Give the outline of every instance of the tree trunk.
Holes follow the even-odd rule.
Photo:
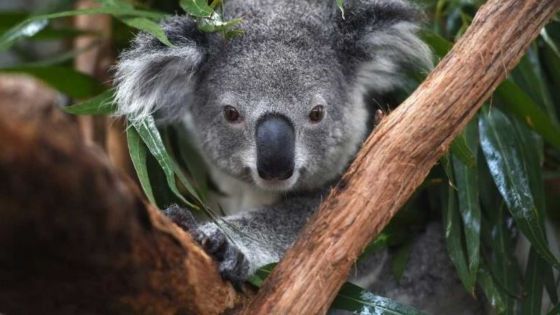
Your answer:
[[[322,314],[326,312],[342,284],[347,278],[349,270],[366,245],[381,231],[423,181],[432,167],[447,150],[451,142],[465,126],[492,92],[519,60],[531,42],[536,37],[543,26],[560,7],[560,0],[491,0],[480,9],[467,32],[415,93],[385,119],[377,129],[368,139],[339,185],[333,190],[300,235],[298,240],[275,269],[250,305],[244,310],[244,314]]]
[[[244,299],[230,285],[222,280],[212,259],[184,232],[153,207],[147,204],[132,181],[114,169],[99,147],[85,144],[78,130],[78,124],[53,106],[57,95],[28,77],[0,75],[0,314],[220,314],[234,307]]]

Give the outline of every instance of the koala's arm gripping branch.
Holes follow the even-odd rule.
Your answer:
[[[388,116],[368,139],[339,186],[333,190],[316,214],[306,226],[297,241],[267,280],[256,297],[245,310],[245,314],[318,314],[325,313],[348,274],[353,263],[369,241],[377,235],[426,177],[430,169],[446,151],[452,141],[519,60],[544,25],[560,7],[560,0],[490,0],[480,9],[467,32],[421,86],[404,103]]]
[[[56,95],[29,78],[0,75],[0,313],[13,314],[219,314],[235,306],[242,299],[229,284],[222,280],[213,261],[190,237],[153,207],[146,205],[134,185],[111,166],[99,148],[84,144],[79,134],[77,125],[53,106]]]

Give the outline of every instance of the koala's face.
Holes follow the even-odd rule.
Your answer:
[[[340,175],[351,159],[369,129],[366,124],[368,120],[363,97],[371,93],[382,95],[403,83],[401,66],[406,65],[429,67],[431,53],[417,35],[417,11],[404,0],[365,0],[347,1],[344,19],[333,1],[229,0],[224,11],[234,17],[245,17],[244,35],[227,42],[219,35],[199,32],[195,20],[184,16],[172,17],[162,24],[174,47],[167,47],[148,34],[138,35],[132,48],[121,55],[116,74],[116,98],[120,114],[140,120],[152,113],[171,121],[185,120],[207,162],[223,172],[264,189],[281,191],[319,188]]]
[[[322,42],[310,39],[303,39],[306,44],[297,45],[271,40],[249,46],[241,40],[214,55],[202,70],[196,99],[191,110],[193,129],[205,157],[221,170],[237,178],[254,184],[262,189],[273,190],[314,189],[337,177],[347,165],[365,135],[367,116],[363,102],[352,100],[350,91],[334,51]]]

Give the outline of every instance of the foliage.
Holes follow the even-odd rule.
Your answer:
[[[560,23],[557,19],[544,28],[521,62],[459,137],[454,141],[448,154],[434,169],[412,199],[383,232],[364,252],[368,253],[385,248],[399,252],[393,271],[400,275],[407,262],[410,242],[426,221],[441,217],[449,255],[466,290],[474,295],[484,295],[496,314],[557,314],[559,309],[558,286],[558,234],[560,197],[546,186],[560,185],[560,94],[557,90],[560,85]],[[172,45],[157,22],[167,14],[158,9],[181,8],[197,20],[200,31],[221,32],[227,39],[239,35],[239,19],[224,21],[220,1],[190,0],[145,1],[134,6],[123,0],[98,0],[100,7],[93,9],[70,10],[67,1],[62,1],[56,12],[33,14],[26,12],[0,12],[0,51],[7,50],[19,54],[23,62],[0,71],[28,73],[37,77],[65,94],[82,102],[64,109],[69,113],[106,115],[113,112],[112,91],[93,78],[75,71],[71,62],[81,51],[68,51],[45,60],[26,60],[23,45],[39,41],[69,39],[85,34],[60,18],[84,14],[109,14],[115,18],[114,47],[126,47],[133,29],[150,33],[167,45]],[[204,203],[209,184],[200,161],[185,139],[171,128],[158,130],[152,118],[128,126],[127,135],[131,157],[142,187],[150,201],[163,208],[173,202],[214,215]],[[474,0],[422,0],[431,20],[423,36],[439,59],[443,58],[453,44],[465,31],[482,1]],[[419,314],[415,310],[372,294],[347,283],[333,306],[357,312],[388,314]],[[526,244],[527,249],[521,258],[514,255],[516,244]],[[253,281],[258,285],[271,269],[265,267]],[[544,295],[552,302],[549,306],[541,305]],[[335,0],[344,16],[343,1]]]

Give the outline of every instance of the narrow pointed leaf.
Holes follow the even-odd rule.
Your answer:
[[[516,84],[510,80],[505,80],[496,90],[495,94],[503,105],[502,109],[513,114],[530,127],[541,135],[547,142],[555,147],[555,148],[560,149],[560,127],[552,122],[549,115],[534,102],[532,98],[528,95]]]
[[[197,17],[209,17],[215,12],[209,4],[207,0],[180,0],[180,5],[189,15]]]
[[[478,131],[476,119],[465,128],[463,133],[466,145],[473,154],[474,159],[474,166],[465,165],[462,161],[455,157],[452,157],[455,182],[459,204],[459,209],[462,219],[468,256],[468,266],[471,280],[473,285],[470,292],[474,292],[474,284],[480,261],[480,239],[481,211],[479,202],[478,181],[476,161],[478,142]]]
[[[80,115],[108,115],[114,113],[116,109],[114,103],[113,94],[114,90],[110,89],[92,98],[80,103],[70,106],[63,108],[64,111],[71,114]]]
[[[51,19],[81,15],[107,14],[119,17],[141,17],[153,19],[160,19],[164,16],[158,12],[138,10],[122,7],[101,7],[99,8],[94,8],[75,10],[35,16],[28,18],[12,27],[0,36],[0,51],[8,49],[19,39],[34,36],[46,27]]]
[[[138,178],[142,188],[147,197],[152,204],[157,205],[153,192],[148,172],[146,156],[147,150],[146,146],[140,137],[138,133],[135,128],[127,128],[127,140],[130,156]]]
[[[155,157],[158,163],[161,167],[166,177],[168,186],[178,199],[191,208],[195,209],[199,209],[199,207],[188,201],[180,192],[176,183],[174,164],[167,152],[153,118],[149,117],[142,121],[135,123],[133,126],[136,130],[146,145],[151,154]]]
[[[343,19],[345,14],[344,5],[344,0],[336,0],[337,5],[339,9],[341,12]]]
[[[475,278],[469,271],[469,269],[465,251],[463,245],[463,241],[460,214],[457,205],[457,198],[455,188],[453,187],[454,179],[451,163],[447,158],[442,161],[450,182],[446,196],[447,199],[444,203],[445,205],[443,209],[443,217],[445,237],[448,254],[457,271],[458,276],[466,290],[470,292],[474,292]]]
[[[493,279],[491,275],[485,268],[481,267],[478,274],[479,284],[488,299],[490,304],[497,310],[498,314],[503,314],[506,309],[506,305],[504,299],[504,297],[496,284]]]
[[[387,298],[378,296],[351,283],[347,282],[342,287],[333,303],[332,308],[351,311],[360,314],[369,314],[414,315],[428,315],[409,306],[408,306]]]
[[[470,168],[475,166],[476,162],[476,156],[467,143],[466,139],[464,134],[462,132],[452,143],[450,149],[453,156],[461,161],[465,165]]]
[[[134,18],[122,18],[121,21],[129,26],[140,30],[150,34],[154,36],[164,44],[170,47],[174,46],[169,40],[164,31],[159,24],[149,19],[141,17],[136,17]]]
[[[480,116],[479,121],[481,144],[490,172],[499,191],[504,199],[517,225],[542,257],[549,263],[559,267],[558,261],[550,251],[545,236],[542,210],[537,208],[529,185],[529,181],[518,145],[520,140],[515,136],[513,125],[505,115],[494,107],[491,111],[486,108]]]
[[[522,309],[522,314],[529,315],[537,314],[541,313],[541,306],[543,291],[543,275],[541,271],[541,267],[546,264],[538,254],[531,248],[525,274],[525,280],[524,287],[527,297],[523,300]]]
[[[23,73],[31,75],[57,90],[73,98],[85,98],[95,96],[105,90],[105,89],[101,83],[92,77],[68,67],[56,66],[37,67],[25,66],[20,67],[4,68],[0,70],[0,72],[17,73]]]

